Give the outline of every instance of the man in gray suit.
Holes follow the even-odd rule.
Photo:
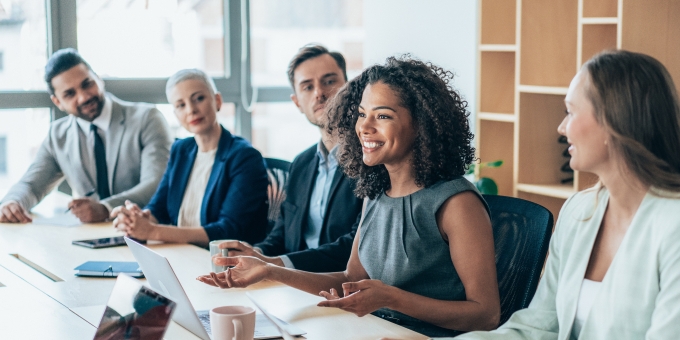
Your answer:
[[[84,223],[105,221],[113,207],[124,204],[127,199],[141,206],[146,205],[154,193],[166,167],[172,141],[167,123],[161,113],[151,104],[125,102],[104,91],[104,84],[75,49],[63,49],[54,53],[49,59],[45,68],[45,79],[54,104],[69,115],[51,123],[49,134],[41,146],[33,163],[18,183],[11,188],[0,204],[0,222],[25,223],[32,222],[28,211],[47,195],[58,183],[65,179],[73,191],[75,198],[67,205],[72,213]]]

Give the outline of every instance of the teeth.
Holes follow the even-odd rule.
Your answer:
[[[384,145],[384,143],[374,142],[363,142],[363,146],[367,148],[375,148]]]

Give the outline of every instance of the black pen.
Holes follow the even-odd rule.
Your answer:
[[[93,195],[96,191],[97,190],[93,189],[92,190],[86,193],[83,197],[89,197]],[[71,207],[70,207],[64,212],[67,213],[71,210]]]

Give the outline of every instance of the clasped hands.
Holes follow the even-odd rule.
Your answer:
[[[124,232],[126,236],[141,240],[146,240],[151,238],[156,228],[156,223],[152,219],[149,209],[143,210],[138,206],[127,199],[124,206],[120,206],[113,209],[110,215],[110,218],[114,218],[113,225],[115,229]]]

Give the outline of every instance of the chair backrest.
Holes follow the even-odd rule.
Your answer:
[[[483,195],[489,206],[495,244],[497,273],[501,304],[501,317],[499,325],[505,323],[514,312],[528,306],[536,291],[548,250],[549,243],[553,228],[553,217],[550,211],[538,204],[518,198],[493,195]]]
[[[268,202],[269,206],[268,211],[268,220],[269,224],[267,234],[272,229],[280,213],[280,207],[286,196],[285,190],[285,186],[287,182],[291,163],[287,161],[271,158],[264,158],[266,163],[269,183],[268,188]]]

